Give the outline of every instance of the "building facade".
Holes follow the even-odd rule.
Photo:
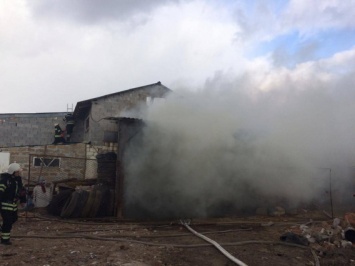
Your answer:
[[[164,99],[172,91],[159,82],[152,84],[131,89],[78,102],[72,114],[74,119],[74,126],[70,141],[60,144],[53,144],[54,138],[54,125],[59,124],[63,130],[66,126],[65,117],[69,112],[48,113],[0,114],[0,171],[5,170],[7,165],[14,162],[20,163],[23,168],[23,178],[29,183],[44,178],[50,182],[71,179],[91,179],[104,180],[114,192],[114,214],[119,217],[123,217],[124,199],[124,188],[123,159],[125,147],[132,140],[132,136],[144,126],[144,119],[150,105],[158,99]],[[107,167],[100,164],[98,155],[111,154],[115,154],[115,161],[111,166],[113,173],[109,174],[110,180],[105,180],[108,174]]]

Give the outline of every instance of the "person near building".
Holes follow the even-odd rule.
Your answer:
[[[1,215],[3,219],[1,229],[1,244],[7,245],[11,245],[10,238],[10,234],[13,224],[17,221],[18,217],[17,210],[18,212],[18,201],[20,200],[21,205],[24,205],[26,202],[26,192],[24,188],[22,183],[22,179],[20,175],[22,170],[19,164],[15,163],[10,164],[6,173],[1,174],[0,181],[0,193]]]
[[[64,134],[64,131],[63,131],[58,123],[57,123],[55,124],[54,125],[55,129],[54,140],[53,144],[64,143],[65,141],[64,136],[63,138]]]
[[[75,123],[73,115],[70,113],[68,114],[67,114],[63,120],[64,121],[66,122],[66,141],[69,142],[70,142],[71,135],[73,131],[74,125]]]
[[[23,210],[25,211],[29,211],[33,210],[34,206],[33,199],[33,191],[27,188],[26,189],[26,204]]]
[[[43,208],[48,206],[52,198],[52,188],[50,183],[47,183],[45,179],[41,178],[40,179],[37,185],[34,187],[33,192],[33,199],[34,207],[37,208]]]

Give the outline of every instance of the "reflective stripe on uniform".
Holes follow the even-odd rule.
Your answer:
[[[7,240],[10,239],[10,233],[6,233],[2,232],[1,237],[3,240]]]
[[[3,207],[0,209],[4,210],[11,211],[17,211],[17,208],[7,207]]]
[[[17,203],[15,202],[12,203],[8,202],[2,202],[1,204],[2,206],[11,207],[17,207]]]
[[[1,205],[1,209],[4,210],[13,211],[17,211],[17,203],[12,203],[2,202]]]
[[[0,184],[0,191],[3,192],[5,191],[6,187],[4,184]]]

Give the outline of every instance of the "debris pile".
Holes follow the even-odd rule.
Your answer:
[[[355,248],[355,213],[348,213],[342,218],[336,218],[328,222],[317,222],[311,221],[305,224],[293,226],[284,234],[280,238],[280,240],[291,243],[308,246],[317,251],[319,256],[324,256],[338,248]]]

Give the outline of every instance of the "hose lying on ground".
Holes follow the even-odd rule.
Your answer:
[[[214,246],[224,255],[229,259],[238,265],[242,266],[246,266],[248,265],[233,256],[228,252],[220,245],[215,241],[211,239],[210,239],[203,235],[199,233],[194,230],[185,222],[181,221],[182,225],[183,225],[191,232],[197,236],[210,243]]]
[[[140,244],[150,246],[163,246],[167,247],[186,248],[208,247],[212,244],[181,244],[159,243],[155,243],[137,240],[120,238],[100,237],[85,235],[54,235],[50,236],[46,235],[12,235],[11,238],[28,238],[51,239],[61,239],[78,238],[96,240],[105,241],[124,242]],[[252,240],[250,241],[243,241],[237,242],[221,243],[221,245],[226,246],[236,246],[254,244],[261,244],[280,245],[287,246],[296,247],[304,249],[309,249],[309,247],[304,246],[285,242],[277,241],[270,241]]]

